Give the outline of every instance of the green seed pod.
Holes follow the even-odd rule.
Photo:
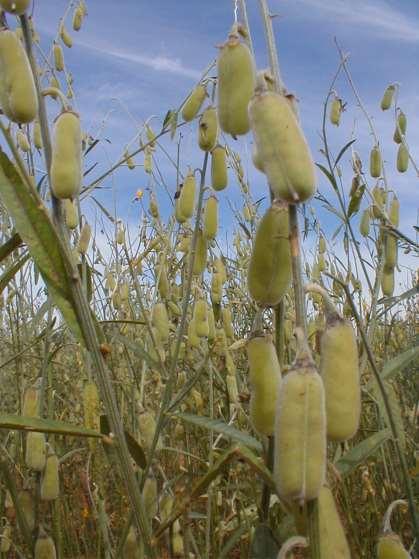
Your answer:
[[[38,149],[42,149],[43,146],[42,141],[41,130],[39,122],[37,120],[34,122],[33,133],[33,140],[34,146]]]
[[[179,213],[185,220],[190,219],[193,215],[195,204],[196,182],[194,173],[189,173],[185,178],[183,186],[180,191],[180,194],[177,200]]]
[[[39,411],[40,391],[41,381],[39,378],[34,384],[26,389],[24,395],[22,410],[22,416],[27,417],[39,417]]]
[[[390,204],[389,213],[389,217],[390,221],[394,227],[398,227],[399,225],[399,220],[400,204],[398,199],[396,195],[394,195]]]
[[[196,335],[201,338],[202,337],[208,337],[209,333],[208,310],[207,302],[203,298],[196,300],[194,308],[193,319],[195,327]]]
[[[60,29],[60,35],[61,39],[65,45],[66,46],[70,49],[73,45],[73,41],[71,36],[68,32],[63,24],[61,24]]]
[[[125,242],[125,230],[123,225],[120,221],[120,223],[118,223],[116,234],[116,243],[120,245],[123,245]]]
[[[30,151],[30,145],[27,137],[25,133],[20,130],[18,130],[16,138],[17,139],[17,143],[19,147],[22,151],[26,153]]]
[[[83,14],[83,10],[79,5],[75,10],[73,16],[72,26],[73,30],[78,32],[81,28],[83,22],[84,12]]]
[[[257,89],[249,105],[249,117],[257,152],[268,180],[269,185],[275,197],[294,203],[307,201],[314,194],[316,187],[316,181],[315,168],[308,145],[295,115],[286,98],[278,93]]]
[[[388,268],[384,267],[384,268],[381,280],[381,288],[383,296],[388,297],[392,297],[394,290],[394,268]]]
[[[370,229],[370,213],[369,209],[367,209],[363,211],[359,226],[360,234],[364,237],[368,237]]]
[[[157,271],[158,283],[158,290],[161,297],[164,300],[168,299],[170,294],[170,287],[168,279],[167,270],[166,265],[161,258]]]
[[[18,505],[22,512],[30,532],[34,531],[35,523],[35,512],[34,501],[31,492],[27,490],[22,490],[17,494],[17,499]]]
[[[153,192],[150,194],[149,205],[149,211],[153,218],[158,219],[159,217],[159,212],[158,203],[156,197]]]
[[[82,399],[83,403],[84,425],[86,428],[98,431],[100,431],[100,403],[98,390],[96,385],[93,381],[89,381],[84,385]]]
[[[375,147],[371,150],[370,157],[370,174],[373,178],[377,178],[381,176],[382,167],[381,154],[379,149],[378,146],[373,146]]]
[[[251,387],[250,412],[250,416],[253,426],[260,435],[272,436],[274,432],[276,403],[277,403],[277,396],[281,380],[281,373],[276,350],[270,335],[259,335],[251,338],[248,342],[246,346],[249,369],[249,379]]]
[[[12,529],[10,523],[7,521],[1,532],[0,545],[0,553],[6,553],[10,550],[12,541],[11,539],[12,533]]]
[[[238,404],[239,400],[237,382],[235,374],[227,374],[226,379],[226,383],[229,402],[230,406],[232,404]]]
[[[65,222],[68,228],[72,230],[76,229],[79,223],[78,211],[77,207],[76,202],[69,199],[64,199],[64,206]]]
[[[384,206],[386,202],[386,196],[385,189],[376,185],[372,192],[373,204],[372,210],[374,219],[379,219],[383,217],[383,212]]]
[[[385,236],[385,242],[384,246],[385,256],[385,268],[393,268],[397,266],[398,256],[398,251],[397,238],[388,232]]]
[[[218,228],[218,199],[214,196],[210,196],[207,201],[205,206],[203,220],[203,232],[204,236],[208,239],[213,239],[216,237]]]
[[[54,43],[53,48],[53,54],[54,58],[55,70],[58,72],[64,71],[64,57],[61,45],[57,44],[59,43]]]
[[[220,275],[221,281],[223,285],[227,280],[227,273],[225,265],[222,258],[218,257],[219,258],[215,258],[213,263],[215,272],[219,273]]]
[[[137,534],[133,525],[131,525],[129,529],[127,537],[125,541],[124,548],[124,559],[141,559],[143,556],[142,549],[143,547],[142,542],[138,540]]]
[[[154,477],[148,476],[145,481],[142,494],[144,504],[144,508],[148,518],[150,521],[157,515],[158,509],[158,502],[157,481]]]
[[[255,85],[255,74],[253,57],[247,45],[240,42],[238,34],[232,33],[220,49],[217,63],[218,79],[217,88],[218,96],[217,109],[221,129],[234,137],[238,135],[246,134],[250,128],[248,112],[248,105],[253,93]]]
[[[200,345],[200,338],[197,333],[196,328],[196,324],[194,320],[193,319],[189,322],[188,326],[187,337],[187,342],[190,348],[198,348]]]
[[[333,495],[328,486],[323,485],[318,496],[318,505],[320,545],[320,556],[325,558],[336,559],[351,559],[351,554],[339,514],[335,502]]]
[[[59,498],[59,460],[52,448],[49,445],[45,468],[43,472],[40,487],[40,497],[44,500],[53,500]]]
[[[331,104],[329,117],[331,123],[339,127],[342,110],[342,100],[336,96],[335,96]]]
[[[43,530],[38,537],[35,544],[34,553],[34,559],[56,559],[56,552],[55,545],[51,537],[49,537]]]
[[[146,411],[141,413],[139,419],[139,431],[141,439],[141,443],[146,451],[150,450],[153,440],[156,428],[156,421],[154,416],[150,411]],[[161,443],[160,438],[157,445],[158,450],[161,448]]]
[[[211,174],[212,188],[217,191],[220,191],[227,187],[228,179],[226,157],[226,150],[224,146],[218,145],[211,151]]]
[[[220,304],[222,299],[223,284],[221,276],[218,272],[214,272],[212,276],[211,285],[211,300],[213,304]]]
[[[232,322],[232,317],[231,310],[227,307],[223,307],[222,312],[222,321],[224,329],[226,336],[231,340],[235,339],[234,338],[234,328]]]
[[[248,288],[250,296],[261,306],[275,306],[285,294],[291,282],[291,262],[289,238],[289,221],[287,204],[280,202],[274,202],[264,215],[258,226],[251,256],[248,272]]]
[[[218,131],[218,124],[216,111],[214,107],[208,107],[203,113],[200,119],[199,124],[199,135],[198,139],[199,147],[204,151],[211,151],[215,146],[217,141]]]
[[[51,185],[54,196],[60,199],[71,198],[75,197],[79,191],[82,179],[82,139],[80,123],[78,115],[70,111],[64,111],[57,117],[54,127],[54,139],[52,149],[51,176]]]
[[[403,545],[398,535],[392,532],[383,535],[379,538],[377,546],[377,559],[410,559],[410,555]]]
[[[91,237],[91,229],[90,225],[86,222],[85,222],[82,227],[80,232],[80,236],[78,242],[77,248],[79,253],[84,255],[87,253]]]
[[[335,441],[344,441],[353,437],[358,429],[361,411],[361,398],[358,350],[355,334],[351,323],[341,317],[334,307],[326,307],[326,327],[321,338],[321,357],[320,372],[324,385],[326,402],[327,432],[328,439]]]
[[[191,93],[184,105],[182,111],[182,117],[184,121],[188,122],[194,119],[198,113],[207,95],[205,86],[201,84],[198,84]]]
[[[406,135],[407,125],[407,120],[406,115],[402,112],[404,111],[399,110],[397,118],[397,122],[393,138],[394,142],[399,144],[402,143],[402,139],[401,134],[404,136]]]
[[[31,122],[36,118],[38,111],[38,103],[35,85],[30,65],[25,49],[14,32],[3,28],[0,32],[0,106],[7,118],[16,123],[22,124]]]
[[[391,106],[393,101],[395,90],[395,86],[396,85],[392,84],[388,86],[387,87],[383,95],[380,106],[383,111],[388,110]]]
[[[302,340],[302,334],[298,333],[298,348],[296,360],[282,381],[280,386],[277,404],[275,424],[275,445],[274,478],[279,496],[286,501],[297,501],[300,506],[305,502],[317,497],[325,478],[326,458],[326,420],[323,382],[316,369],[306,342]]]
[[[174,558],[181,558],[185,557],[184,550],[183,538],[180,532],[180,527],[179,520],[176,520],[173,525],[173,531],[171,543],[172,547],[173,553]],[[175,529],[176,526],[176,531]]]
[[[170,329],[170,325],[165,304],[161,302],[154,305],[152,312],[152,322],[153,326],[157,329],[160,338],[162,342],[167,342],[169,338]]]
[[[207,241],[203,233],[202,229],[199,229],[197,237],[195,256],[193,266],[193,275],[201,275],[204,271],[206,267],[207,259]]]
[[[318,248],[320,254],[324,254],[326,251],[326,243],[325,239],[322,234],[319,239],[319,243]]]
[[[26,438],[25,462],[27,467],[33,470],[41,472],[44,469],[46,461],[46,448],[45,437],[44,433],[36,432],[28,432]]]
[[[409,162],[409,152],[405,144],[401,143],[398,150],[397,157],[397,170],[402,173],[406,172],[408,168]]]
[[[23,15],[28,8],[30,4],[30,0],[0,0],[0,7],[7,12],[16,15]]]

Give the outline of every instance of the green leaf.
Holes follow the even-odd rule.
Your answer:
[[[249,526],[245,523],[243,523],[235,530],[227,540],[220,552],[217,559],[225,559],[231,557],[230,553],[238,543],[244,534],[246,534],[249,530]]]
[[[389,380],[396,374],[401,371],[411,363],[419,358],[419,346],[414,346],[403,352],[399,354],[385,364],[380,375],[382,379]]]
[[[70,274],[66,273],[70,267],[60,238],[50,218],[49,213],[38,194],[24,185],[16,170],[4,152],[0,152],[0,198],[15,222],[16,228],[20,236],[27,246],[48,287],[55,304],[60,310],[68,325],[78,340],[82,341],[83,339],[74,308],[70,286]]]
[[[177,413],[173,415],[187,422],[208,430],[213,430],[245,445],[246,447],[251,448],[260,452],[262,451],[262,445],[257,439],[233,427],[218,419],[212,419],[208,417],[184,413]]]
[[[402,413],[401,407],[399,402],[399,398],[391,383],[384,381],[384,385],[390,409],[398,439],[404,452],[406,449],[406,439]],[[378,405],[380,415],[384,421],[386,426],[390,428],[390,422],[381,392],[377,383],[374,381],[373,389],[372,390]]]
[[[349,475],[383,444],[386,441],[392,437],[389,429],[384,429],[375,433],[352,448],[337,461],[335,465],[339,471],[343,476]]]
[[[147,462],[145,454],[142,447],[132,435],[128,431],[124,429],[125,438],[127,443],[128,449],[133,459],[140,468],[145,469]],[[102,434],[109,435],[110,431],[109,421],[106,415],[100,415],[100,429]]]
[[[354,140],[349,141],[340,151],[335,161],[334,167],[336,167],[338,163],[344,154],[347,150],[356,140],[357,139],[352,139]]]
[[[275,539],[271,529],[265,524],[261,523],[256,527],[250,549],[249,559],[276,559],[278,554],[279,548],[277,541]]]
[[[26,253],[4,272],[0,277],[0,295],[8,284],[28,260],[30,256],[28,253]]]
[[[102,434],[96,431],[79,426],[77,426],[60,421],[42,418],[28,417],[17,415],[5,414],[7,415],[0,415],[0,428],[7,429],[29,431],[34,431],[47,433],[51,433],[59,435],[65,435],[85,437],[92,437],[101,438]]]
[[[338,191],[338,187],[335,178],[332,173],[322,165],[318,163],[316,163],[316,165],[325,175],[328,179],[335,191]]]

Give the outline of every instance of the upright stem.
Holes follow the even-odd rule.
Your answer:
[[[269,10],[267,0],[259,0],[260,7],[264,24],[270,64],[270,68],[275,80],[276,86],[279,92],[281,92],[286,89],[281,75],[278,56],[272,22],[272,16]]]

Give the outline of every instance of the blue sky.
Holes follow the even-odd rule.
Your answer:
[[[95,135],[106,118],[102,136],[111,139],[111,144],[103,142],[92,155],[92,161],[99,161],[98,173],[117,160],[144,120],[153,115],[159,117],[151,122],[157,130],[168,108],[176,108],[194,85],[204,69],[217,53],[216,45],[224,41],[233,20],[233,2],[229,0],[213,0],[209,2],[149,0],[89,0],[87,4],[89,13],[80,32],[72,32],[74,44],[72,50],[64,47],[67,67],[75,78],[76,108],[80,111],[85,129]],[[371,114],[383,147],[389,180],[400,197],[403,217],[400,229],[414,238],[413,225],[417,223],[418,178],[411,167],[404,176],[395,171],[396,146],[392,141],[395,117],[392,111],[382,112],[378,105],[385,87],[395,81],[401,84],[399,105],[408,116],[408,141],[413,155],[419,161],[419,77],[417,72],[419,56],[419,3],[412,0],[270,0],[272,12],[279,15],[274,21],[282,73],[288,89],[296,94],[300,102],[301,121],[316,161],[322,162],[319,134],[324,100],[337,67],[339,58],[334,43],[335,36],[344,51],[350,53],[349,63],[353,78],[367,110]],[[353,133],[357,139],[356,146],[367,168],[372,139],[343,74],[336,83],[336,90],[348,105],[339,128],[329,127],[329,138],[335,155]],[[104,186],[114,187],[114,197],[103,191],[99,196],[110,208],[115,201],[118,217],[135,220],[138,207],[131,202],[137,189],[146,187],[149,179],[139,166],[135,171],[120,170]],[[45,0],[35,3],[35,20],[45,50],[57,30],[59,20],[69,3],[62,0]],[[248,0],[248,10],[257,66],[264,69],[267,65],[263,30],[257,0]],[[243,154],[243,162],[251,180],[254,199],[266,194],[265,178],[251,168],[250,158],[251,134],[236,141],[230,140],[231,145]],[[196,123],[183,128],[181,160],[184,171],[189,163],[195,167],[202,163],[202,154],[196,147]],[[169,190],[173,193],[176,185],[173,167],[165,157],[157,156]],[[219,195],[221,205],[226,205],[227,196],[234,204],[238,199],[238,188],[234,180],[228,189]],[[325,230],[332,233],[335,220],[317,207]],[[319,189],[323,194],[332,195],[328,185],[319,174]],[[164,145],[175,157],[176,145],[165,141]],[[345,172],[345,181],[350,189],[351,173]],[[168,199],[164,193],[160,198],[163,206],[167,207]],[[349,151],[343,166],[346,171]],[[66,26],[71,29],[71,15]]]

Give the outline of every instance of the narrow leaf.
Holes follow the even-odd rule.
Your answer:
[[[9,283],[28,260],[30,256],[29,253],[26,253],[4,272],[0,277],[0,295]]]
[[[367,438],[351,449],[340,458],[335,465],[343,476],[349,475],[383,444],[386,441],[391,437],[390,429],[384,429]]]
[[[99,432],[79,426],[77,426],[60,421],[48,419],[31,417],[27,417],[16,415],[7,414],[5,415],[0,415],[0,428],[27,431],[34,431],[48,433],[53,433],[59,435],[65,435],[85,437],[93,437],[100,438],[103,436]]]
[[[356,140],[357,139],[352,139],[354,140],[349,141],[340,151],[335,161],[334,167],[336,167],[338,163],[344,154],[347,150]]]
[[[265,524],[260,524],[256,527],[252,541],[250,550],[249,559],[276,559],[279,549],[278,543],[275,539],[271,529]]]
[[[15,233],[9,240],[0,247],[0,262],[4,260],[6,258],[17,248],[22,245],[22,240],[19,234]]]

